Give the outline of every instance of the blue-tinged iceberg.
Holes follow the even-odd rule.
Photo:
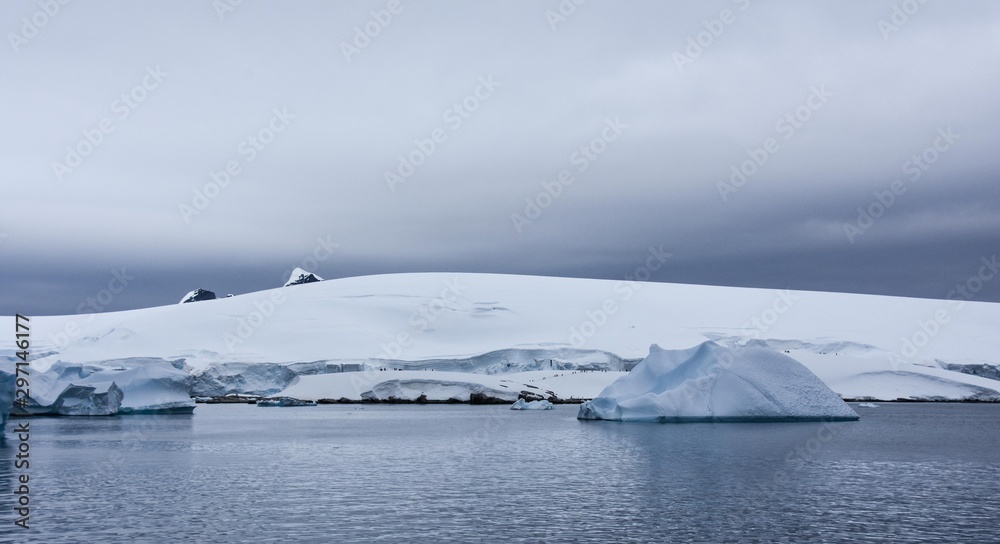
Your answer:
[[[31,393],[24,406],[18,405],[13,408],[13,413],[22,415],[105,416],[117,414],[120,410],[123,394],[121,390],[113,381],[84,385],[61,380],[51,374],[35,374],[31,383]]]
[[[649,355],[627,375],[620,378],[602,391],[598,397],[581,405],[578,419],[625,421],[679,422],[704,421],[764,421],[857,420],[858,416],[843,400],[802,364],[785,355],[767,348],[725,347],[713,342],[706,342],[698,346],[684,350],[665,350],[656,345],[651,346]]]
[[[513,410],[550,410],[554,409],[554,405],[550,401],[546,400],[525,401],[523,398],[519,398],[516,402],[513,403],[510,409]]]
[[[152,358],[132,358],[89,364],[55,362],[44,372],[33,373],[31,381],[31,394],[25,407],[14,407],[15,414],[81,416],[110,415],[132,413],[191,413],[196,405],[190,397],[190,376],[166,360]]]

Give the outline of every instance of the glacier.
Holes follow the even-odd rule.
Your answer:
[[[194,372],[192,376],[191,394],[195,396],[223,396],[234,393],[266,396],[276,394],[291,385],[297,377],[297,373],[287,365],[271,363],[226,362],[228,363],[215,363],[202,370]]]
[[[651,346],[649,354],[630,374],[615,381],[596,398],[581,405],[577,418],[587,420],[677,422],[702,421],[855,421],[859,417],[844,401],[803,365],[788,356],[767,348],[751,347],[728,347],[709,341],[688,350],[665,350],[656,345]]]
[[[129,368],[117,368],[97,373],[87,378],[83,383],[112,379],[122,391],[123,397],[120,413],[192,413],[196,405],[190,395],[191,376],[167,362],[147,363],[134,364]]]
[[[56,363],[127,369],[142,362],[183,361],[176,369],[191,376],[190,395],[215,396],[237,393],[319,400],[325,398],[360,400],[363,392],[377,395],[401,384],[378,386],[384,382],[434,379],[452,383],[443,398],[468,398],[478,387],[513,393],[512,402],[523,392],[562,399],[591,399],[647,356],[650,344],[681,350],[711,340],[722,346],[771,348],[798,360],[842,398],[861,401],[926,400],[1000,401],[1000,381],[992,370],[1000,363],[1000,304],[962,301],[960,312],[955,301],[849,294],[494,274],[412,273],[342,278],[311,282],[214,300],[203,304],[180,304],[90,315],[40,316],[34,319],[32,371],[45,372]],[[946,310],[951,318],[928,343],[920,340],[920,320]],[[136,409],[152,403],[132,404],[123,378],[104,376],[124,392],[122,407]],[[10,338],[0,338],[0,361],[12,357],[16,347]],[[0,327],[13,328],[13,316],[0,316]]]

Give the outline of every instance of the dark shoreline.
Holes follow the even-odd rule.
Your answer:
[[[900,403],[945,403],[968,404],[1000,404],[1000,399],[993,400],[985,399],[965,399],[961,400],[949,399],[915,399],[899,398],[891,400],[883,400],[867,398],[860,398],[856,399],[850,398],[843,398],[844,402],[851,403],[881,403],[885,404]]]
[[[317,405],[340,404],[376,404],[399,405],[454,405],[458,404],[471,405],[510,405],[513,401],[493,397],[483,396],[478,398],[466,400],[452,399],[442,400],[420,399],[411,400],[394,398],[382,399],[374,399],[322,398],[315,401]],[[885,400],[870,398],[843,398],[844,402],[857,404],[862,403],[902,404],[925,403],[988,404],[1000,404],[1000,399],[994,400],[970,399],[957,400],[953,399],[913,399],[899,398],[891,400]],[[196,400],[197,404],[255,404],[259,401],[269,397],[254,397],[246,395],[238,397],[234,396],[214,397],[208,400]],[[593,399],[585,398],[578,398],[562,399],[552,397],[545,399],[554,404],[567,404],[578,405]],[[524,399],[527,400],[542,400],[536,398]]]
[[[480,399],[476,401],[452,399],[444,400],[425,400],[421,401],[404,399],[362,399],[358,400],[343,398],[338,399],[324,398],[315,401],[316,405],[345,404],[375,405],[379,404],[390,405],[511,405],[513,401],[490,397],[486,399]],[[931,399],[919,400],[898,398],[893,400],[863,399],[843,399],[845,403],[857,404],[864,403],[899,404],[1000,404],[1000,400],[967,399],[963,400],[943,399]],[[71,418],[90,417],[103,418],[136,415],[193,415],[194,408],[178,411],[142,411],[90,416],[51,414],[9,414],[9,420],[36,418]],[[207,400],[197,400],[195,404],[247,404],[256,405],[258,401],[269,397],[217,397]],[[593,399],[570,398],[572,399],[546,399],[554,404],[567,405],[578,405]]]
[[[454,399],[441,400],[425,399],[400,399],[391,397],[387,399],[349,399],[345,397],[336,399],[330,398],[322,398],[315,401],[317,405],[340,404],[371,404],[416,405],[509,405],[516,401],[485,396],[477,398],[471,398],[467,400]],[[252,398],[247,396],[240,397],[215,397],[208,400],[196,400],[196,404],[254,404],[269,397]],[[553,397],[545,399],[530,398],[524,400],[547,400],[553,404],[572,404],[577,405],[592,399],[577,398],[563,399]]]

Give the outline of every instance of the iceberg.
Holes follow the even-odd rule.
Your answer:
[[[31,383],[31,394],[26,405],[14,409],[17,414],[80,416],[109,415],[135,413],[191,413],[195,405],[189,394],[190,376],[170,362],[159,359],[137,358],[116,360],[114,368],[99,364],[74,364],[62,362],[53,363],[47,371],[34,374]]]
[[[715,421],[852,421],[860,418],[843,400],[802,364],[787,356],[770,349],[755,347],[725,347],[710,341],[686,350],[665,350],[654,344],[650,349],[649,355],[627,375],[620,378],[602,391],[596,398],[581,405],[577,419],[592,420],[674,422]]]
[[[511,405],[511,410],[550,410],[554,409],[554,405],[547,400],[539,400],[526,402],[522,397]]]
[[[24,406],[14,406],[13,413],[21,415],[103,416],[114,415],[119,412],[123,396],[121,389],[112,381],[93,385],[78,385],[57,380],[43,374],[35,376],[36,381],[47,382],[46,393],[31,395]],[[36,387],[33,381],[32,392],[34,393]]]

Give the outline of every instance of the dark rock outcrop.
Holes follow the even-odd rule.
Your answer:
[[[199,288],[187,294],[179,303],[185,303],[217,299],[216,295],[214,292]]]
[[[284,287],[322,281],[322,278],[301,268],[296,268],[291,274],[289,280],[284,285]]]

